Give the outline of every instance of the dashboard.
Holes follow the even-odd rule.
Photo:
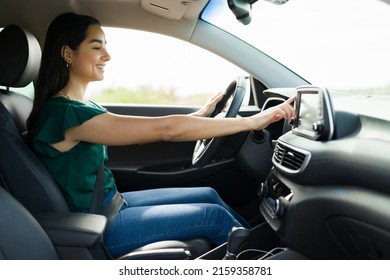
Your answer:
[[[311,259],[390,259],[390,113],[387,109],[390,105],[390,96],[359,96],[338,92],[333,92],[323,87],[306,86],[290,89],[269,89],[263,93],[271,99],[297,95],[295,105],[297,116],[293,123],[284,123],[284,133],[276,141],[272,158],[273,166],[266,180],[261,184],[259,192],[261,199],[260,210],[265,219],[287,245]]]

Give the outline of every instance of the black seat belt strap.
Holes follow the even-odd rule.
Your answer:
[[[97,174],[91,201],[89,212],[92,213],[97,214],[101,214],[103,213],[103,209],[104,189],[104,162],[99,168]]]
[[[110,201],[106,207],[103,207],[104,195],[104,162],[99,168],[97,174],[91,201],[89,213],[103,215],[107,217],[108,223],[110,223],[125,202],[121,194],[117,191]]]

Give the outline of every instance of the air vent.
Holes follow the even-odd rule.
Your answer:
[[[306,151],[297,148],[278,141],[274,150],[274,154],[272,160],[275,166],[289,173],[298,173],[303,171],[307,164],[310,158],[310,153]]]

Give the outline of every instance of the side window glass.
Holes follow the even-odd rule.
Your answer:
[[[88,98],[96,102],[106,103],[144,104],[189,105],[203,105],[214,94],[224,90],[237,75],[247,76],[245,72],[233,64],[206,50],[174,38],[147,32],[133,30],[104,27],[107,43],[107,48],[111,58],[105,68],[105,77],[103,81],[91,83],[88,88]]]

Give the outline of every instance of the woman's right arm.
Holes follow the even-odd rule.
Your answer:
[[[107,145],[120,145],[141,144],[159,141],[192,141],[228,135],[244,131],[257,130],[263,129],[271,123],[284,118],[288,120],[296,116],[291,104],[295,98],[291,98],[280,105],[270,108],[253,116],[244,118],[201,118],[189,115],[174,115],[159,117],[141,117],[118,115],[110,113],[106,113],[95,117],[76,127],[70,128],[65,132],[65,141],[76,143],[83,141]]]

